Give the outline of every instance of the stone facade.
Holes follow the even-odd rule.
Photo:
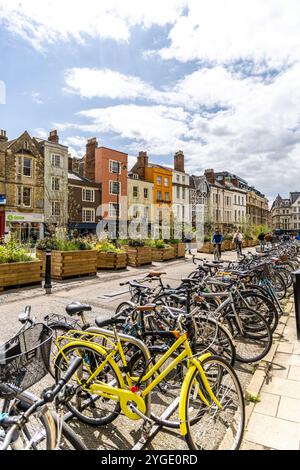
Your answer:
[[[146,223],[151,223],[152,218],[153,202],[153,194],[154,188],[154,184],[146,181],[140,180],[138,174],[129,173],[128,182],[128,190],[127,188],[128,196],[128,220],[131,221],[137,219],[142,220]]]
[[[250,224],[259,225],[269,225],[270,221],[270,216],[268,199],[261,193],[253,188],[250,188],[247,194],[247,218]]]
[[[0,144],[1,192],[6,197],[5,214],[5,233],[6,237],[12,234],[17,238],[23,241],[43,237],[44,208],[44,161],[37,141],[33,138],[25,131],[21,136],[14,140],[8,141],[6,135],[1,134]]]

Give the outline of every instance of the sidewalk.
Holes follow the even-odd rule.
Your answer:
[[[290,300],[286,307],[286,315],[282,316],[274,337],[274,343],[271,350],[265,360],[260,363],[249,386],[248,391],[255,396],[261,398],[259,403],[247,405],[247,414],[250,418],[247,424],[242,450],[267,450],[271,449],[282,450],[300,450],[300,341],[297,341],[295,316],[293,300]]]

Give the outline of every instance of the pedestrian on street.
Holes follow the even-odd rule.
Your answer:
[[[238,257],[242,255],[242,249],[243,235],[240,229],[241,228],[238,228],[233,237],[233,241],[235,244],[238,256]]]
[[[193,235],[192,231],[188,231],[185,235],[185,238],[184,238],[186,245],[186,252],[187,250],[189,254],[192,254],[192,250],[191,252],[192,246]]]
[[[269,233],[267,233],[264,238],[267,247],[271,248],[272,246],[271,241],[272,243],[272,235]]]
[[[261,252],[264,252],[265,246],[265,235],[261,230],[261,232],[258,236],[259,244],[260,242]]]
[[[217,247],[219,255],[219,258],[221,258],[221,247],[223,239],[223,238],[222,234],[218,228],[216,228],[214,234],[213,234],[211,243],[215,246],[213,247],[216,248]]]

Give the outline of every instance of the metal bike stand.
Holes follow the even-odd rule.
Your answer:
[[[131,450],[143,450],[143,449],[155,436],[163,427],[164,426],[158,423],[153,425],[148,435],[147,436],[146,440],[145,440],[141,438],[134,446]],[[179,401],[179,397],[177,397],[169,406],[164,412],[161,416],[162,420],[168,419],[176,409],[178,407]]]
[[[300,340],[300,270],[293,272],[293,283],[294,291],[295,311],[296,325],[297,335],[297,339]]]

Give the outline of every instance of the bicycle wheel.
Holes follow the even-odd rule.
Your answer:
[[[110,423],[116,419],[120,412],[120,406],[118,401],[103,397],[90,393],[87,387],[84,387],[84,383],[99,366],[103,361],[103,355],[91,346],[85,345],[72,345],[65,348],[63,352],[57,358],[55,365],[55,377],[57,382],[67,369],[69,364],[74,358],[79,356],[83,358],[82,365],[75,375],[81,380],[79,385],[75,376],[67,384],[74,387],[75,391],[72,397],[67,403],[67,407],[72,413],[76,417],[83,422],[95,426],[104,425]],[[105,383],[118,388],[122,387],[115,371],[111,364],[108,362],[103,371],[96,378],[93,383]]]
[[[181,362],[168,373],[158,385],[151,391],[151,418],[158,423],[169,428],[179,428],[180,422],[178,411],[180,392],[185,374],[187,370],[187,366],[185,363]],[[145,361],[142,353],[139,351],[133,355],[128,364],[129,375],[133,377],[138,377],[144,374],[145,368]],[[168,349],[167,346],[154,346],[149,348],[152,360],[152,365],[158,362]],[[177,358],[178,355],[175,351],[168,359],[158,370],[152,380],[153,380],[169,366],[173,360]],[[146,386],[142,382],[141,389],[142,389]]]
[[[278,299],[279,300],[281,300],[285,298],[287,289],[283,278],[282,277],[280,273],[275,271],[272,276],[272,283],[275,289]]]
[[[278,320],[279,318],[277,310],[273,302],[267,297],[263,295],[258,292],[252,291],[242,291],[238,293],[240,297],[237,297],[237,304],[239,307],[245,306],[257,311],[264,317],[268,324],[273,334],[278,324]]]
[[[199,371],[197,368],[189,381],[185,405],[187,424],[187,433],[185,437],[188,445],[191,450],[235,450],[240,447],[243,435],[245,422],[245,408],[242,389],[237,376],[233,368],[223,359],[217,356],[212,356],[201,363],[211,388],[214,394],[222,407],[221,409],[215,404],[209,396],[202,381]],[[209,404],[209,407],[200,399],[199,392],[200,389]]]
[[[217,355],[224,358],[233,366],[236,358],[236,351],[232,336],[225,326],[219,323],[216,319],[208,318],[205,314],[201,315],[197,314],[194,317],[197,327],[197,335],[195,339],[195,349],[197,353],[203,352],[207,349],[214,352]]]
[[[226,320],[229,320],[234,328],[233,337],[235,341],[236,351],[236,360],[241,362],[248,363],[256,362],[264,358],[271,348],[272,342],[272,334],[268,324],[264,317],[254,310],[243,308],[237,309],[238,319],[233,314],[226,315]]]

